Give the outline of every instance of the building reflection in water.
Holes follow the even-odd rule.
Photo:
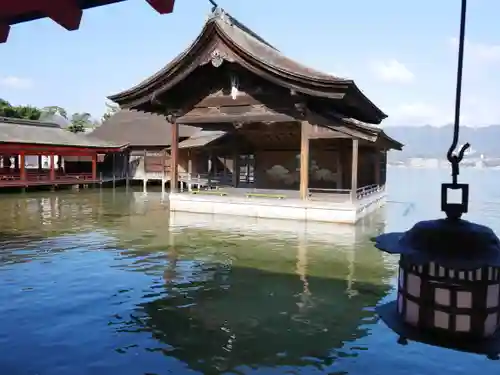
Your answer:
[[[340,357],[359,355],[355,341],[367,335],[376,319],[374,307],[391,289],[389,281],[393,272],[380,252],[374,250],[368,239],[378,231],[379,220],[366,221],[355,227],[325,225],[306,227],[290,222],[262,220],[244,221],[221,217],[196,217],[177,214],[169,216],[168,207],[148,193],[147,200],[135,201],[133,195],[100,193],[88,194],[56,194],[3,200],[4,233],[16,238],[24,238],[34,247],[32,252],[18,251],[26,248],[18,244],[8,248],[9,240],[2,242],[1,261],[19,262],[64,251],[78,245],[78,232],[84,233],[86,248],[105,249],[106,241],[113,241],[114,267],[125,272],[134,271],[151,278],[149,289],[137,291],[140,295],[124,304],[114,299],[109,306],[115,306],[116,314],[109,323],[109,329],[129,337],[137,350],[153,352],[180,360],[193,370],[209,373],[241,369],[246,367],[313,366],[322,369],[334,364]],[[88,233],[94,233],[94,241],[90,241]],[[126,298],[126,294],[117,293],[118,298]],[[126,349],[118,347],[116,351],[126,353]]]
[[[354,341],[368,335],[371,325],[377,321],[373,307],[392,289],[387,281],[392,277],[392,271],[386,265],[383,257],[370,246],[368,239],[378,229],[369,223],[358,227],[343,227],[340,237],[344,239],[341,245],[332,244],[329,252],[325,246],[324,238],[320,236],[310,239],[308,233],[301,232],[294,240],[288,239],[281,249],[271,248],[281,242],[259,235],[259,244],[246,236],[244,246],[235,250],[238,242],[226,231],[227,244],[208,245],[207,239],[221,233],[219,218],[214,219],[220,229],[210,229],[205,217],[205,225],[191,221],[192,228],[176,212],[175,223],[171,221],[166,265],[163,271],[164,291],[155,298],[149,293],[127,318],[115,319],[110,323],[117,332],[141,335],[149,334],[153,340],[151,346],[143,349],[150,351],[160,351],[170,357],[176,358],[194,370],[206,373],[281,366],[314,366],[320,369],[333,365],[339,357],[358,356]],[[256,235],[254,222],[252,233]],[[263,226],[270,226],[269,220]],[[195,237],[188,234],[199,233]]]

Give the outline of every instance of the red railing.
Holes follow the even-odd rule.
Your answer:
[[[55,173],[53,179],[49,172],[38,172],[26,171],[25,178],[21,178],[21,174],[19,172],[15,173],[4,173],[0,174],[0,186],[21,186],[44,185],[73,184],[98,182],[98,179],[93,179],[91,173]]]

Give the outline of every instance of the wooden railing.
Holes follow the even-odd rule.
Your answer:
[[[362,199],[371,195],[382,191],[385,189],[385,185],[381,185],[373,184],[372,185],[368,185],[357,189],[356,192],[356,197],[358,200]]]
[[[373,184],[365,186],[356,189],[355,194],[356,199],[360,200],[377,193],[385,190],[385,185],[380,185]],[[352,189],[339,189],[317,188],[308,188],[308,194],[310,198],[315,193],[330,194],[350,196],[352,195]]]
[[[92,173],[64,173],[56,172],[54,176],[51,176],[50,172],[42,172],[26,171],[24,179],[19,172],[5,174],[0,174],[0,186],[19,186],[42,185],[50,185],[78,183],[84,182],[95,181],[92,177]]]

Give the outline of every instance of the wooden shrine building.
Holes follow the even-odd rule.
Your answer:
[[[163,69],[133,88],[109,97],[122,108],[165,116],[171,127],[170,167],[169,176],[173,192],[170,196],[171,209],[198,212],[195,206],[201,207],[201,201],[211,203],[207,211],[236,214],[246,214],[224,206],[224,197],[229,194],[232,200],[242,198],[238,202],[252,205],[241,211],[259,211],[254,215],[274,217],[271,208],[277,204],[270,198],[283,199],[283,205],[301,210],[289,215],[312,220],[324,220],[354,222],[383,202],[386,170],[386,152],[392,149],[400,150],[402,145],[385,134],[378,125],[387,117],[376,105],[365,96],[352,80],[333,76],[313,70],[289,59],[273,46],[221,9],[216,8],[205,24],[201,33],[189,47]],[[209,161],[223,161],[223,173],[231,174],[230,179],[216,179],[219,190],[186,194],[175,194],[179,186],[179,165],[189,164],[191,174],[196,172],[193,168],[195,154],[187,151],[196,149],[209,151]],[[195,126],[205,133],[193,134],[187,139],[180,139],[180,126]],[[331,212],[312,212],[326,202],[332,205]],[[350,211],[341,218],[334,218],[331,213],[336,210]],[[251,177],[241,181],[241,173],[246,170]],[[212,167],[208,169],[214,178],[217,173]]]
[[[102,181],[98,175],[98,164],[103,161],[106,154],[118,154],[124,158],[127,144],[117,144],[96,139],[83,134],[75,134],[63,129],[57,124],[34,121],[0,117],[0,188],[7,187],[17,187],[75,185],[94,184]],[[36,159],[35,163],[27,163],[27,158]],[[49,158],[47,163],[41,162],[45,158]]]

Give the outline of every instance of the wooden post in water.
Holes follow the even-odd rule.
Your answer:
[[[112,186],[114,190],[116,186],[115,173],[115,153],[113,153],[112,156],[112,175],[113,173],[112,180]]]
[[[357,139],[353,139],[352,142],[352,155],[351,178],[351,201],[355,201],[357,198],[358,173],[358,156],[359,142]]]
[[[192,172],[193,174],[192,165],[192,151],[190,150],[188,150],[188,191],[192,191]]]
[[[232,184],[234,188],[237,188],[239,184],[240,166],[240,159],[237,142],[234,145],[232,159],[233,157],[233,167]]]
[[[21,181],[25,181],[26,179],[26,171],[25,167],[26,167],[25,155],[24,151],[21,151],[19,157],[20,155],[20,177]]]
[[[213,153],[211,149],[209,150],[208,163],[207,171],[208,173],[208,190],[212,189],[211,188],[212,178],[213,162],[212,160],[213,156]]]
[[[171,169],[170,167],[171,173],[171,193],[178,193],[178,167],[179,141],[178,137],[179,129],[179,125],[174,117],[171,121]]]
[[[311,126],[308,121],[301,121],[301,139],[300,162],[300,199],[307,200],[309,196],[308,185],[309,187],[309,153],[310,139],[309,141],[310,128]]]

